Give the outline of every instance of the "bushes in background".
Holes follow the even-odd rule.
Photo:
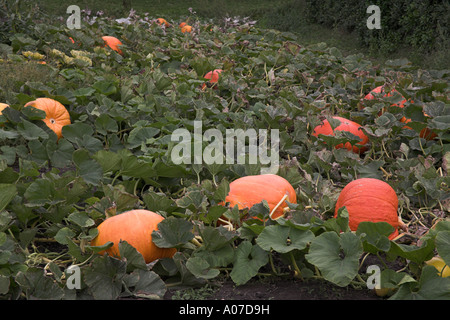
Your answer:
[[[386,52],[393,52],[400,45],[407,45],[419,50],[427,52],[446,47],[449,42],[449,32],[448,23],[450,16],[450,5],[448,0],[441,1],[435,0],[395,0],[391,1],[373,0],[350,0],[344,1],[322,0],[306,0],[306,12],[309,20],[329,27],[335,27],[350,31],[354,31],[358,33],[361,43],[368,47]],[[381,12],[381,29],[368,29],[366,23],[367,19],[371,14],[366,12],[369,5],[379,5]]]

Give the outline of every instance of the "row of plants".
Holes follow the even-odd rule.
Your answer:
[[[337,49],[321,44],[303,47],[294,34],[256,28],[245,22],[228,25],[213,25],[190,18],[191,32],[182,32],[178,21],[171,21],[169,26],[133,14],[123,23],[103,17],[72,31],[59,24],[33,24],[28,34],[13,34],[9,44],[1,44],[2,65],[20,67],[31,64],[47,81],[36,78],[16,82],[12,90],[0,94],[6,105],[0,117],[0,295],[7,299],[114,299],[126,297],[163,298],[168,287],[202,286],[223,276],[229,277],[238,286],[255,278],[273,276],[324,280],[339,286],[352,286],[366,291],[368,276],[365,261],[376,256],[381,268],[381,287],[387,289],[391,298],[404,299],[414,298],[435,299],[448,298],[450,282],[439,269],[425,263],[438,254],[448,265],[450,241],[448,164],[450,160],[449,140],[448,71],[417,70],[405,60],[388,61],[384,68],[376,68],[362,55],[343,56]],[[280,134],[280,165],[277,175],[285,179],[295,191],[296,199],[289,198],[285,216],[272,218],[270,204],[266,199],[246,208],[225,206],[232,182],[244,176],[259,175],[264,164],[232,163],[175,164],[171,156],[176,143],[171,134],[177,129],[193,130],[195,121],[201,121],[203,130],[218,129],[224,133],[229,129],[278,129]],[[408,229],[396,239],[388,239],[394,228],[387,223],[362,222],[356,231],[349,228],[349,211],[344,207],[335,214],[336,201],[345,185],[359,178],[371,178],[386,181],[398,196],[398,213]],[[100,224],[135,208],[149,210],[164,218],[152,233],[152,242],[161,249],[176,248],[173,256],[149,261],[127,241],[115,243],[120,257],[100,254],[112,248],[112,243],[96,243]],[[314,128],[333,116],[340,116],[357,122],[368,137],[365,153],[335,147],[350,141],[353,145],[360,141],[354,134],[341,132],[333,136],[313,135]],[[49,98],[60,102],[70,115],[70,123],[63,126],[59,137],[45,121],[49,114],[35,106],[38,98]],[[364,96],[378,86],[395,89],[400,93],[365,101]],[[81,280],[78,290],[71,287],[69,266],[79,267]],[[102,36],[113,36],[121,41],[120,53],[106,46]],[[204,77],[209,71],[221,69],[217,82],[209,83]],[[426,127],[436,135],[428,141],[419,135]],[[408,100],[401,109],[398,105],[404,98]],[[410,119],[405,129],[404,117]],[[120,228],[111,232],[120,234]]]

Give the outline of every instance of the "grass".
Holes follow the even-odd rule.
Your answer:
[[[448,45],[433,52],[420,52],[408,46],[400,48],[395,52],[388,53],[375,49],[370,49],[362,46],[358,40],[358,35],[337,29],[332,29],[319,25],[310,23],[306,20],[305,5],[305,0],[199,0],[127,0],[131,3],[131,7],[139,13],[147,12],[153,17],[162,17],[179,21],[191,15],[190,8],[195,12],[197,17],[204,19],[218,19],[228,16],[248,16],[256,20],[259,27],[277,29],[283,31],[288,31],[298,34],[303,45],[322,42],[337,48],[346,55],[360,52],[376,64],[382,64],[388,59],[406,58],[419,67],[426,69],[450,69],[450,58],[448,52]],[[102,11],[106,14],[118,17],[127,16],[129,11],[124,8],[123,0],[100,1],[92,0],[81,0],[76,3],[82,9],[89,9],[93,12]],[[66,12],[68,6],[73,4],[73,0],[38,0],[34,1],[49,18],[60,16],[64,17],[69,16]]]

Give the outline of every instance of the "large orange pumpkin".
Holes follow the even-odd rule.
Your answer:
[[[334,131],[346,131],[351,133],[359,137],[362,140],[355,145],[351,145],[350,142],[343,144],[336,145],[336,149],[345,148],[350,151],[357,153],[364,152],[368,148],[364,146],[369,142],[369,138],[365,135],[359,124],[350,120],[341,117],[335,116],[331,118],[341,121],[340,125],[333,130],[328,120],[325,119],[322,123],[315,128],[312,135],[318,137],[320,134],[329,136],[333,136],[335,135]]]
[[[91,246],[100,246],[110,242],[114,243],[112,247],[100,252],[100,254],[106,253],[114,257],[120,258],[120,254],[118,245],[121,240],[125,241],[136,249],[143,257],[147,264],[158,259],[171,257],[176,253],[176,248],[160,248],[155,245],[152,240],[152,232],[158,229],[157,226],[165,218],[149,210],[138,209],[121,213],[108,218],[97,227],[98,231],[98,236],[91,241]]]
[[[404,227],[397,213],[398,203],[398,199],[395,191],[389,184],[381,180],[370,178],[360,178],[348,183],[341,192],[338,198],[335,209],[335,218],[339,209],[345,206],[349,215],[349,226],[352,231],[356,231],[360,222],[366,221],[375,222],[386,222],[393,226],[395,230],[389,237],[392,241],[398,234],[398,227]]]
[[[47,98],[39,98],[35,100],[28,102],[24,107],[30,106],[45,111],[46,116],[43,120],[50,129],[54,131],[59,139],[62,137],[62,130],[63,126],[71,124],[70,115],[66,108],[59,102],[53,99]]]
[[[104,41],[106,46],[110,47],[111,49],[117,52],[121,55],[123,54],[122,50],[120,48],[121,45],[123,45],[121,41],[115,37],[111,36],[103,36],[102,38]]]
[[[426,140],[430,140],[434,139],[437,135],[427,128],[423,128],[419,134],[420,137],[426,139]],[[384,93],[384,88],[383,86],[379,86],[374,89],[364,97],[364,100],[371,100],[375,99],[374,93],[375,94],[380,94]],[[396,106],[402,108],[404,108],[405,103],[407,102],[407,98],[401,97],[403,98],[399,104],[392,104],[392,106]],[[386,93],[385,92],[384,97],[389,97],[398,92],[398,91],[394,89],[390,91],[392,92]],[[412,120],[405,117],[402,117],[400,121],[406,124],[407,123],[411,121]],[[407,126],[402,127],[405,129],[411,129],[411,127]],[[360,104],[360,109],[364,108],[364,104]],[[381,110],[379,114],[380,115],[385,112],[385,110]],[[428,115],[424,113],[426,117]]]
[[[230,191],[224,201],[229,203],[231,207],[238,205],[239,210],[246,208],[250,208],[254,205],[266,200],[269,206],[272,219],[276,219],[284,215],[288,208],[286,201],[292,203],[296,203],[297,199],[295,190],[287,180],[280,176],[273,174],[264,174],[262,175],[256,175],[241,177],[229,184]]]

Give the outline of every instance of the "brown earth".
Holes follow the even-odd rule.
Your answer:
[[[207,300],[380,300],[381,298],[376,296],[374,292],[368,289],[356,289],[349,286],[342,288],[325,281],[315,280],[305,280],[303,281],[295,279],[277,278],[272,278],[264,280],[252,280],[241,286],[237,286],[230,280],[226,280],[222,283],[209,295],[201,298]],[[164,298],[167,300],[176,299],[175,290],[168,290]]]

